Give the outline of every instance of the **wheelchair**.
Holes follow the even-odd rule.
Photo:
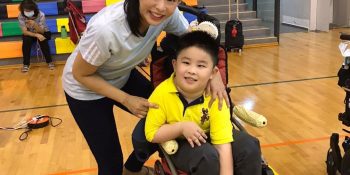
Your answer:
[[[173,71],[171,64],[171,60],[175,58],[176,42],[177,37],[168,33],[165,38],[161,41],[160,46],[160,50],[155,43],[151,53],[152,61],[150,67],[150,76],[152,85],[155,87],[164,80],[170,76]],[[177,170],[174,165],[171,161],[170,157],[159,144],[159,154],[162,160],[157,160],[154,165],[155,175],[188,175],[188,173]],[[197,8],[188,6],[182,3],[179,6],[180,11],[186,12],[197,16],[198,24],[204,21],[208,21],[216,26],[219,32],[218,33],[217,42],[220,43],[220,21],[213,17],[209,15],[204,13]],[[226,49],[220,45],[218,58],[219,58],[217,67],[218,67],[223,81],[227,88],[226,90],[229,95],[230,90],[227,86],[228,82],[228,66],[227,54]],[[228,94],[229,98],[231,118],[231,122],[235,129],[246,132],[245,128],[236,120],[236,116],[234,115],[233,110],[234,105],[230,97]],[[262,175],[278,175],[267,163],[262,156]]]
[[[332,133],[330,140],[330,147],[327,153],[326,161],[327,171],[327,175],[335,175],[339,173],[342,175],[350,175],[350,137],[346,136],[343,142],[342,141],[342,146],[344,151],[344,155],[342,157],[339,145],[339,133]],[[339,46],[340,51],[344,59],[343,63],[341,67],[338,72],[338,84],[346,93],[344,101],[345,107],[345,112],[338,114],[338,120],[341,121],[344,126],[350,127],[350,49],[347,48],[350,43],[350,35],[348,34],[341,33],[340,38],[342,40]],[[350,131],[346,129],[343,129],[343,132],[350,133]]]

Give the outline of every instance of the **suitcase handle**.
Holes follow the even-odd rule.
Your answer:
[[[240,0],[235,0],[236,2],[236,17],[239,21],[239,2],[238,1]],[[231,20],[231,0],[229,0],[229,20]]]

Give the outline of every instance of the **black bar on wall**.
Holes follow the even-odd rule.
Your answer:
[[[256,11],[257,12],[257,0],[253,0],[253,11]],[[256,14],[257,14],[258,13],[256,13]]]
[[[275,13],[274,28],[274,36],[277,37],[277,42],[279,42],[280,26],[280,0],[275,0],[275,11],[274,9]]]
[[[253,11],[257,12],[254,14],[256,14],[256,18],[258,18],[257,5],[257,0],[253,0],[253,8],[252,6],[253,10]]]

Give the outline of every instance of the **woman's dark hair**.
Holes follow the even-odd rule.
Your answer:
[[[36,3],[32,0],[24,0],[20,3],[19,7],[20,13],[24,16],[26,17],[28,16],[25,16],[24,11],[25,10],[33,10],[34,12],[34,16],[32,17],[37,17],[39,13],[39,9]]]
[[[139,0],[125,0],[124,5],[124,10],[126,14],[126,18],[129,25],[130,29],[132,33],[133,34],[138,37],[142,35],[139,29],[141,25],[141,16],[139,8]]]
[[[185,34],[180,37],[178,42],[179,42],[177,50],[177,55],[183,50],[193,46],[201,49],[210,55],[214,64],[214,66],[217,65],[218,59],[219,46],[215,39],[209,34],[206,32],[197,30],[197,31],[190,32]]]

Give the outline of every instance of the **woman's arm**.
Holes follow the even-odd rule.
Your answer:
[[[36,32],[42,34],[44,34],[45,31],[43,27],[42,27],[37,23],[33,20],[29,20],[32,21],[33,21],[33,26]]]
[[[223,101],[224,99],[228,108],[230,105],[228,96],[225,85],[223,83],[221,77],[221,75],[218,71],[214,76],[209,82],[206,89],[206,94],[211,94],[211,99],[209,103],[209,107],[211,107],[211,106],[217,97],[219,99],[219,103],[218,107],[220,111],[222,109]]]
[[[232,152],[231,143],[225,143],[227,144],[222,144],[214,145],[214,146],[217,150],[219,154],[220,168],[220,175],[233,175],[234,173],[233,167],[233,163]]]
[[[37,37],[37,33],[32,32],[28,31],[26,27],[21,27],[23,35],[34,37]]]
[[[130,95],[119,89],[115,87],[110,84],[96,73],[98,67],[90,64],[83,59],[81,54],[79,51],[73,65],[72,72],[75,79],[86,87],[95,92],[101,95],[105,96],[114,100],[122,104],[126,107],[135,115],[140,118],[144,118],[147,114],[148,108],[152,107],[153,108],[157,108],[157,104],[149,103],[146,99]]]
[[[39,33],[35,33],[30,31],[28,31],[26,27],[22,27],[22,29],[21,27],[23,35],[34,37],[35,37],[40,41],[42,41],[46,39],[43,35]]]
[[[26,20],[25,23],[27,27],[30,27],[35,29],[36,33],[38,33],[43,34],[45,31],[43,27],[42,27],[37,23],[33,20]],[[45,21],[41,22],[43,23]],[[42,20],[44,19],[40,19]]]

